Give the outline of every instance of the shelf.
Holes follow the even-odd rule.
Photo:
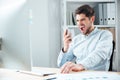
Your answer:
[[[106,27],[111,28],[109,27],[114,28],[115,28],[115,25],[95,25],[95,27]],[[66,27],[71,28],[77,28],[77,26],[75,25],[69,25]]]
[[[115,0],[65,0],[68,2],[115,2]]]
[[[94,25],[97,27],[115,27],[114,23],[113,25]]]

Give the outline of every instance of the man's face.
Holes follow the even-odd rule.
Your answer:
[[[86,15],[84,14],[77,14],[76,17],[76,19],[78,27],[83,34],[86,35],[90,33],[93,29],[94,16],[90,18],[86,17]]]

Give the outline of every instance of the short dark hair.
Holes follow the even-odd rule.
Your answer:
[[[95,15],[95,12],[93,8],[88,5],[83,5],[79,7],[75,10],[75,15],[80,14],[85,14],[87,18],[88,17],[90,18]]]

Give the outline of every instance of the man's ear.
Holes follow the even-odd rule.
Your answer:
[[[94,24],[95,18],[95,16],[92,16],[91,19],[91,20]]]

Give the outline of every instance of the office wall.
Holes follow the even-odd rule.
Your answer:
[[[32,55],[32,60],[33,66],[37,66],[50,67],[56,67],[56,62],[58,53],[60,50],[60,20],[59,11],[60,13],[59,7],[60,3],[59,5],[59,0],[36,0],[32,1],[34,0],[29,0],[30,7],[31,11],[32,11],[30,15],[32,15],[32,22],[30,26],[30,51]]]
[[[28,5],[26,1],[27,0],[18,0],[20,1],[14,0],[0,0],[0,34],[2,38],[2,50],[0,52],[0,62],[1,66],[0,67],[16,69],[29,69],[30,63],[30,52],[29,31],[28,18],[29,16]]]
[[[56,67],[57,65],[57,58],[60,51],[61,45],[61,32],[60,34],[61,30],[61,27],[60,22],[61,18],[60,14],[61,16],[60,11],[61,11],[60,8],[60,0],[48,0],[49,2],[48,7],[49,15],[48,16],[49,24],[48,28],[49,26],[49,47],[50,51],[49,49],[50,58],[50,62],[49,60],[50,66],[51,67]]]

